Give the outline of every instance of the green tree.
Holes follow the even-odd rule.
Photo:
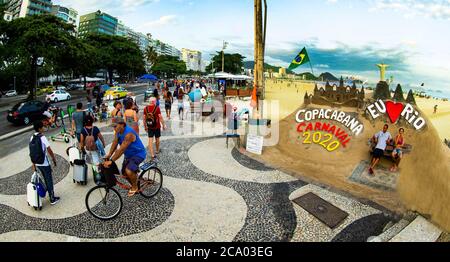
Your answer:
[[[225,52],[224,57],[224,71],[233,74],[241,74],[242,72],[243,64],[244,66],[243,61],[245,57],[239,54],[226,54]],[[212,59],[213,61],[208,67],[207,65],[206,71],[212,73],[215,68],[215,72],[219,72],[222,71],[222,50],[221,52],[217,52],[217,56],[216,54]],[[214,64],[214,68],[213,67]]]
[[[153,73],[154,73],[161,78],[163,77],[167,77],[172,78],[186,73],[187,68],[186,67],[186,63],[177,57],[162,55],[163,56],[159,56],[155,64],[152,68]]]
[[[87,82],[86,81],[86,77],[90,75],[95,73],[101,66],[100,61],[96,60],[97,54],[97,49],[93,46],[88,43],[85,39],[78,39],[74,45],[74,52],[75,50],[74,58],[72,66],[74,75],[78,77],[81,76],[84,80],[84,88],[86,89]]]
[[[154,47],[149,45],[146,50],[144,56],[145,54],[145,58],[148,63],[150,67],[153,67],[157,61],[158,57],[158,54],[156,52]]]
[[[6,60],[8,64],[21,63],[28,63],[28,90],[30,90],[30,98],[35,98],[35,88],[37,83],[38,69],[38,58],[42,57],[47,64],[57,63],[58,57],[63,54],[74,38],[73,35],[74,29],[73,25],[67,24],[55,16],[51,15],[37,15],[13,20],[4,28],[2,41],[8,54]]]
[[[118,36],[112,36],[100,34],[91,34],[86,37],[87,43],[97,49],[95,56],[91,58],[99,62],[102,68],[108,70],[109,82],[113,83],[113,73],[116,72],[122,76],[129,79],[134,77],[135,74],[140,74],[145,72],[144,63],[144,57],[138,45],[132,41],[126,38]]]

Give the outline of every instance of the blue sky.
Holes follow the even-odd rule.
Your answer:
[[[448,34],[450,26],[450,0],[267,0],[269,7],[269,22],[267,32],[267,43],[266,62],[286,67],[303,46],[307,47],[316,73],[328,71],[338,75],[353,75],[372,82],[379,80],[375,64],[382,62],[392,65],[387,76],[393,75],[395,80],[405,86],[416,86],[425,82],[427,89],[441,89],[450,93],[450,38]],[[253,60],[253,0],[247,0],[89,0],[53,0],[54,3],[71,6],[78,10],[80,14],[101,10],[117,17],[135,30],[145,33],[152,33],[155,37],[180,48],[196,49],[203,52],[204,59],[209,59],[209,54],[221,48],[223,39],[230,43],[228,51],[240,53]],[[297,71],[309,71],[309,65]]]

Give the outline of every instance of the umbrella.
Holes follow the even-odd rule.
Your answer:
[[[190,100],[193,102],[199,102],[203,97],[202,93],[200,89],[195,89],[197,90],[192,91],[189,95]]]
[[[156,81],[159,79],[154,75],[150,74],[146,74],[142,76],[138,79],[141,81]]]

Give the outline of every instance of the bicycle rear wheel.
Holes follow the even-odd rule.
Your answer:
[[[56,116],[55,122],[55,126],[58,128],[62,126],[62,119],[59,115],[57,118]]]
[[[150,169],[150,170],[142,172],[139,178],[138,183],[138,188],[140,193],[143,197],[148,199],[153,197],[157,195],[161,189],[163,184],[163,178],[162,173],[158,168],[154,167]]]
[[[87,209],[91,215],[98,219],[105,221],[111,220],[118,216],[121,211],[123,206],[123,202],[121,197],[119,193],[113,188],[109,188],[102,186],[98,186],[93,188],[87,193],[85,201]]]

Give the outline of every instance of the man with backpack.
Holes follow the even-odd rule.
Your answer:
[[[57,164],[55,156],[46,137],[43,135],[44,129],[44,125],[42,121],[39,120],[34,122],[34,130],[37,132],[31,137],[29,147],[30,151],[30,155],[31,161],[33,165],[33,171],[39,170],[42,174],[44,178],[48,193],[49,193],[50,203],[54,205],[59,202],[60,198],[55,196],[54,191],[53,183],[52,170],[48,159],[47,152],[48,152],[52,159],[55,167],[57,166]]]
[[[160,109],[156,104],[156,98],[152,97],[150,100],[150,105],[144,109],[144,127],[148,134],[149,140],[149,148],[152,159],[156,159],[158,154],[160,153],[160,148],[161,126],[164,130],[168,128],[167,127],[162,116]],[[153,137],[156,141],[156,155],[153,148],[153,147]]]
[[[86,117],[85,125],[81,133],[80,150],[86,152],[92,160],[93,166],[98,166],[102,161],[102,156],[101,152],[106,146],[104,139],[98,127],[94,126],[94,119],[91,115]]]
[[[73,113],[72,120],[72,135],[76,134],[76,136],[79,143],[81,139],[81,133],[83,129],[84,125],[84,121],[86,116],[86,112],[84,111],[83,110],[83,105],[82,103],[78,103],[76,112]]]

